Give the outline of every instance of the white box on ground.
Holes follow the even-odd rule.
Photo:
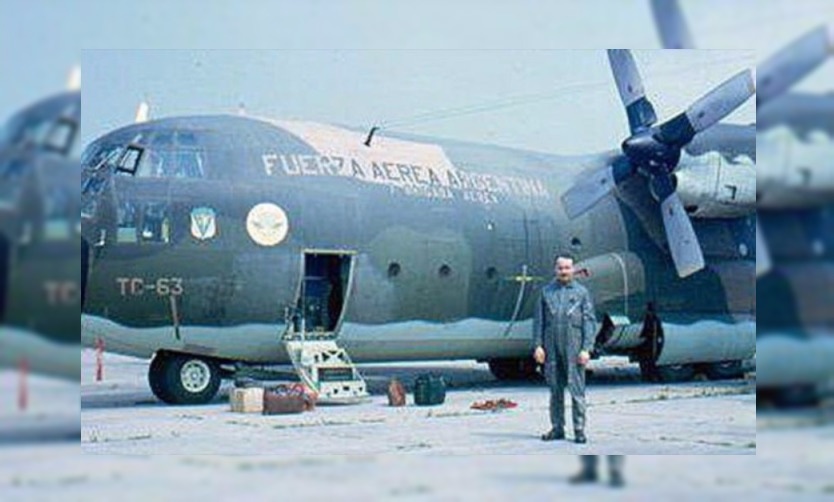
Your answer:
[[[231,391],[230,396],[231,411],[238,413],[257,413],[259,414],[263,412],[263,401],[264,389],[259,387],[254,387],[250,388],[236,388]]]

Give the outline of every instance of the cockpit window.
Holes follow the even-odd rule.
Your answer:
[[[78,127],[77,121],[67,117],[36,117],[10,125],[4,141],[10,144],[21,147],[31,147],[58,153],[62,155],[68,155],[72,150]]]
[[[18,158],[14,158],[9,161],[0,165],[0,180],[7,182],[19,179],[25,171],[27,166],[26,160]]]
[[[112,140],[107,144],[93,146],[83,155],[82,164],[87,170],[96,170],[106,167],[120,175],[133,176],[139,178],[160,178],[199,179],[205,177],[206,150],[199,143],[197,134],[192,131],[160,130],[145,130],[127,141]]]
[[[89,170],[97,170],[109,165],[113,165],[117,160],[123,149],[123,145],[117,144],[106,144],[92,149],[85,153],[82,159],[82,167]]]
[[[163,203],[150,203],[145,205],[141,230],[139,237],[141,242],[147,242],[166,243],[170,242],[170,235],[171,231],[167,205]]]
[[[131,243],[135,243],[138,241],[137,234],[137,229],[139,224],[137,206],[129,202],[120,202],[117,212],[117,218],[118,224],[116,240],[118,244]]]
[[[119,204],[117,215],[118,226],[116,240],[118,244],[155,243],[166,244],[170,242],[171,228],[168,204],[161,202],[155,202],[139,204],[125,201]]]
[[[70,239],[75,224],[73,216],[74,212],[73,209],[72,198],[65,188],[60,186],[51,186],[46,191],[44,200],[45,210],[45,217],[43,235],[44,241],[65,241]]]
[[[51,128],[48,133],[44,143],[44,149],[64,155],[68,155],[72,149],[78,128],[78,124],[74,120],[67,118],[60,118]]]
[[[204,155],[201,150],[180,148],[174,149],[157,149],[151,148],[146,153],[145,157],[136,172],[136,177],[175,178],[204,178]]]
[[[135,174],[139,165],[144,152],[144,148],[134,145],[127,145],[124,149],[117,163],[116,168],[118,172],[123,172],[129,174]]]

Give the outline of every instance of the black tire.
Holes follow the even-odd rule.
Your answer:
[[[154,355],[148,371],[148,379],[150,387],[154,395],[163,402],[169,402],[172,398],[167,392],[163,377],[167,363],[167,354],[163,352],[159,352]]]
[[[689,364],[673,365],[668,365],[658,366],[650,362],[640,362],[642,377],[647,381],[666,383],[684,382],[692,380],[695,376],[696,372],[695,366]]]
[[[742,377],[744,373],[742,365],[742,361],[723,361],[725,362],[709,363],[704,366],[704,372],[709,380],[723,380],[736,379]]]
[[[156,397],[167,404],[188,405],[205,404],[210,402],[216,395],[221,384],[220,367],[215,361],[197,356],[181,354],[158,353],[150,365],[148,378],[151,389]]]
[[[819,406],[821,399],[819,393],[815,385],[796,385],[783,388],[775,389],[772,395],[773,402],[776,407],[782,409],[790,409],[814,407]]]
[[[503,359],[493,359],[488,361],[490,371],[497,380],[504,381],[518,381],[527,380],[525,381],[538,380],[541,378],[537,371],[535,362],[531,359],[501,358]]]

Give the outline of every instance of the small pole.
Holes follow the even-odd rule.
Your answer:
[[[29,399],[28,392],[28,373],[29,369],[28,361],[25,359],[21,359],[19,363],[19,382],[18,405],[19,411],[27,411]]]
[[[100,382],[103,381],[103,360],[104,344],[103,339],[99,337],[96,340],[95,348],[96,352],[96,382]]]

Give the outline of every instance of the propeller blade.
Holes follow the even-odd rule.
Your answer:
[[[671,254],[677,270],[679,277],[684,278],[704,268],[705,263],[701,248],[690,219],[675,188],[671,179],[668,175],[654,176],[650,181],[653,192],[661,202],[660,206],[667,239]]]
[[[678,0],[652,0],[651,6],[656,25],[664,48],[667,49],[694,49],[695,47],[693,40]]]
[[[660,141],[667,144],[682,147],[689,143],[696,134],[705,130],[723,119],[739,107],[756,92],[753,74],[750,70],[744,70],[726,81],[702,97],[693,104],[683,113],[678,115],[660,126],[659,137]]]
[[[608,165],[587,174],[583,173],[581,178],[563,194],[561,200],[566,213],[570,219],[575,219],[591,209],[601,200],[614,190],[616,185],[629,177],[635,172],[627,158],[622,155]]]
[[[671,252],[679,277],[684,278],[704,268],[705,264],[701,248],[690,219],[686,213],[680,198],[676,192],[661,203],[661,207],[665,229]]]
[[[608,55],[609,61],[621,100],[626,110],[629,122],[629,126],[632,134],[651,127],[657,120],[656,113],[650,101],[646,98],[643,83],[632,54],[629,50],[621,49],[608,49]]]
[[[760,64],[757,69],[757,104],[763,104],[783,93],[815,69],[834,53],[834,26],[822,26],[797,39]]]
[[[757,220],[756,233],[756,276],[759,277],[769,272],[772,267],[772,264],[766,240]]]

